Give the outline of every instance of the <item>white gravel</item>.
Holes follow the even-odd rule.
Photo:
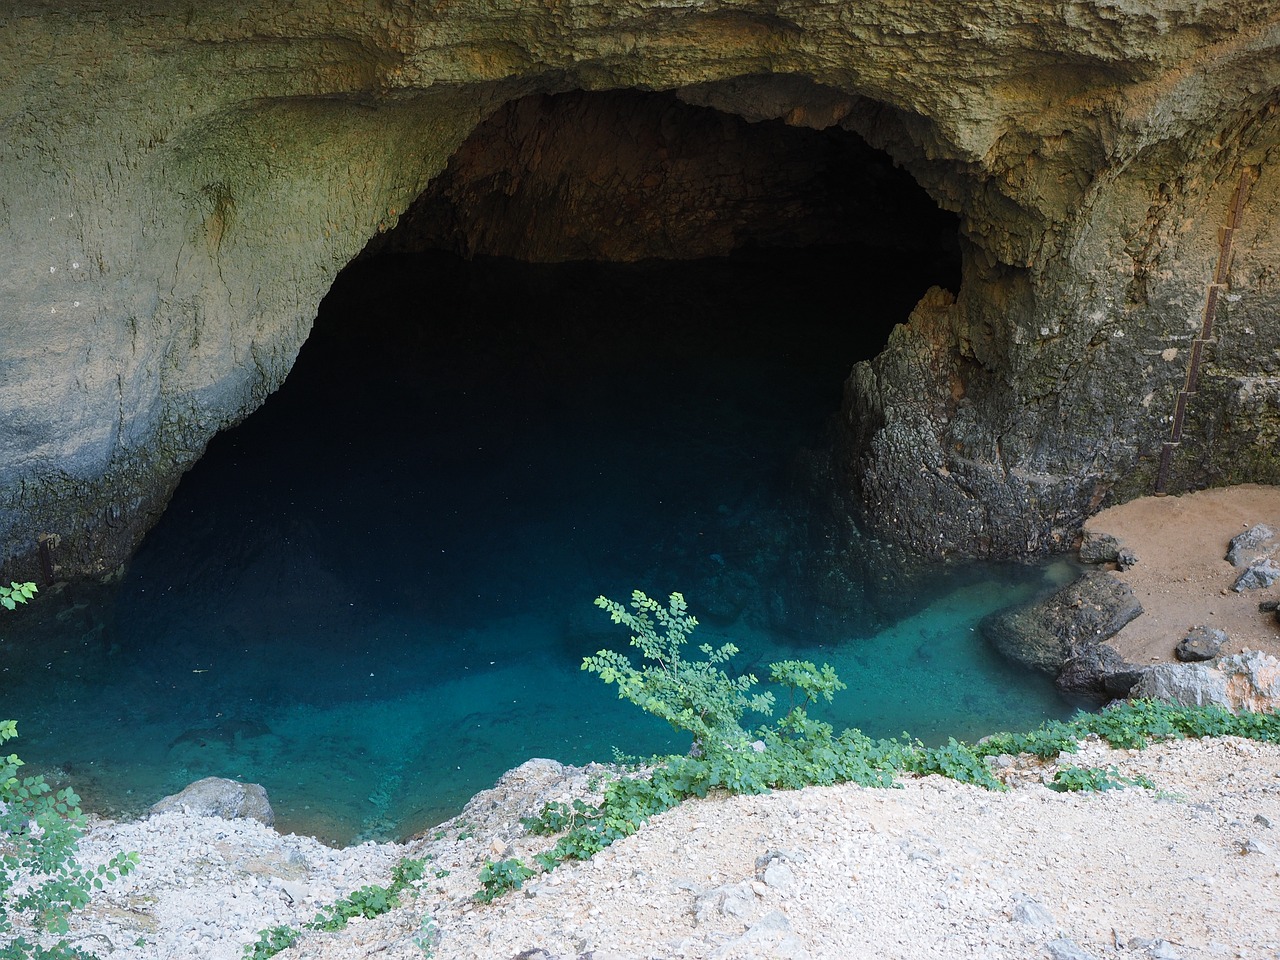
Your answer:
[[[1117,766],[1123,774],[1146,774],[1158,787],[1089,794],[1058,794],[1041,785],[1056,767],[1023,757],[1003,771],[1014,788],[999,794],[933,777],[905,781],[901,790],[875,790],[846,786],[687,802],[585,864],[569,864],[487,907],[470,900],[483,857],[530,856],[552,841],[524,835],[517,821],[547,800],[586,794],[596,773],[535,760],[509,773],[433,839],[332,850],[306,837],[282,837],[256,823],[166,815],[135,823],[97,822],[83,845],[84,860],[103,860],[115,849],[139,850],[142,867],[98,896],[74,928],[74,941],[106,958],[236,958],[265,926],[309,921],[318,906],[367,883],[384,883],[401,856],[431,856],[423,887],[398,910],[332,934],[312,933],[280,958],[294,958],[542,958],[820,958],[902,960],[985,958],[1111,958],[1280,960],[1280,747],[1226,738],[1158,745],[1141,752],[1113,751],[1094,741],[1062,762],[1080,766]]]

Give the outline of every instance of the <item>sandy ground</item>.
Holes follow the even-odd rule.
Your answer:
[[[1131,586],[1145,611],[1107,642],[1133,664],[1174,661],[1174,647],[1190,628],[1203,624],[1226,631],[1229,641],[1223,652],[1228,654],[1254,648],[1280,657],[1280,625],[1272,614],[1258,611],[1258,601],[1280,597],[1280,583],[1265,591],[1233,592],[1230,588],[1241,571],[1225,560],[1230,539],[1259,522],[1280,530],[1280,487],[1244,485],[1176,496],[1144,498],[1102,511],[1085,524],[1086,531],[1115,535],[1138,559],[1134,567],[1114,574]]]

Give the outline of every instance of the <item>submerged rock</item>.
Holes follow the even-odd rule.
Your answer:
[[[274,827],[275,816],[269,802],[265,788],[259,784],[247,784],[224,778],[208,777],[190,784],[178,793],[165,797],[150,808],[150,814],[179,812],[191,815],[219,817],[223,819],[254,819],[269,827]]]
[[[1070,692],[1106,698],[1103,677],[1109,674],[1123,674],[1128,666],[1120,655],[1102,643],[1143,612],[1142,607],[1129,586],[1104,571],[1088,571],[1072,583],[1029,605],[991,615],[983,620],[980,627],[984,637],[1009,659],[1052,676]]]

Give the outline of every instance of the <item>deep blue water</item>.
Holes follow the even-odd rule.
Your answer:
[[[908,572],[827,516],[824,453],[851,362],[876,353],[926,282],[887,255],[841,249],[786,258],[677,264],[535,266],[424,255],[357,263],[339,278],[286,385],[242,425],[216,438],[117,585],[40,596],[41,624],[29,610],[8,619],[0,657],[6,704],[19,721],[19,754],[75,784],[92,808],[130,815],[198,777],[220,774],[265,784],[282,827],[336,842],[407,835],[446,818],[506,769],[534,755],[574,762],[685,749],[688,745],[578,669],[583,656],[629,639],[591,604],[600,593],[622,600],[636,587],[660,598],[679,589],[703,623],[694,640],[738,643],[742,670],[792,656],[831,662],[850,687],[823,716],[878,736],[908,732],[929,742],[1027,726],[1068,711],[1047,682],[1007,665],[985,648],[974,627],[983,615],[1046,587],[1063,568],[969,566]]]

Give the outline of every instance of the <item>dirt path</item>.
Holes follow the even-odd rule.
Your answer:
[[[1280,626],[1273,615],[1258,611],[1258,601],[1280,597],[1280,583],[1265,591],[1232,592],[1230,588],[1241,571],[1224,560],[1230,539],[1257,523],[1265,523],[1280,531],[1280,487],[1245,485],[1166,497],[1147,497],[1102,511],[1085,524],[1085,531],[1115,535],[1139,560],[1128,570],[1114,574],[1131,586],[1145,611],[1107,642],[1133,664],[1174,661],[1173,649],[1189,628],[1202,624],[1225,631],[1230,641],[1222,651],[1227,654],[1254,648],[1280,657]]]

